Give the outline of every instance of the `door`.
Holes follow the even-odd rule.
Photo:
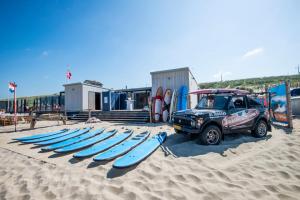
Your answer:
[[[249,109],[248,110],[245,96],[233,96],[230,101],[228,107],[228,115],[223,119],[224,126],[228,127],[228,129],[232,131],[235,130],[247,129],[251,127],[255,118],[259,115],[259,113],[257,109]]]
[[[97,92],[95,94],[95,110],[101,110],[101,94]]]
[[[88,94],[88,109],[91,110],[95,110],[95,92],[89,91]]]

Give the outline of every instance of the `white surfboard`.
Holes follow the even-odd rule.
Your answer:
[[[170,89],[167,89],[165,92],[163,100],[164,100],[163,105],[162,111],[163,110],[162,114],[163,122],[167,122],[169,115],[170,105],[171,101],[172,93]]]
[[[175,110],[174,108],[176,105],[176,97],[177,93],[176,95],[176,89],[174,89],[171,100],[170,108],[169,113],[169,121],[171,124],[172,115]]]
[[[160,114],[161,116],[160,112],[161,114],[162,103],[161,99],[157,98],[155,100],[155,117],[154,117],[156,122],[158,122],[160,119]]]

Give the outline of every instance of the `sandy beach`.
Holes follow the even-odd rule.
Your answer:
[[[299,199],[300,195],[300,120],[295,118],[294,123],[295,128],[292,133],[287,133],[282,130],[274,129],[265,139],[256,139],[247,134],[228,135],[220,146],[200,146],[186,136],[175,134],[173,128],[162,124],[129,124],[102,122],[95,124],[88,124],[71,122],[67,125],[58,125],[57,122],[39,121],[35,130],[26,130],[30,126],[27,124],[19,125],[17,133],[13,132],[14,126],[0,127],[0,199],[20,199],[24,200],[35,199],[84,199],[88,200],[95,199],[144,199],[148,200],[163,199],[209,199],[213,200],[222,199]],[[165,131],[169,134],[167,141],[149,157],[137,166],[121,170],[112,168],[112,162],[92,162],[92,158],[77,160],[72,158],[72,154],[62,155],[51,152],[41,152],[31,144],[21,144],[10,139],[65,128],[84,127],[92,125],[96,128],[104,126],[107,130],[116,128],[120,131],[129,128],[134,130],[135,134],[145,130],[150,130],[152,135],[160,131]]]

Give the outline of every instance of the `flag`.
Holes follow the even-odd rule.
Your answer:
[[[72,73],[68,70],[66,74],[67,79],[71,79],[72,74],[70,74]]]
[[[16,86],[14,83],[10,82],[8,86],[9,88],[9,90],[12,94],[15,90]]]

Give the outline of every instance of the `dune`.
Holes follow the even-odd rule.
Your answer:
[[[300,120],[295,118],[294,123],[295,128],[291,133],[287,133],[283,130],[275,129],[264,139],[253,138],[249,134],[243,133],[226,136],[224,141],[218,146],[203,146],[183,135],[174,134],[173,128],[163,124],[126,124],[103,122],[91,125],[97,128],[104,127],[108,129],[116,128],[120,131],[130,128],[134,130],[135,134],[149,129],[153,135],[160,131],[168,131],[168,140],[149,157],[138,165],[125,169],[116,169],[112,168],[113,161],[103,162],[93,162],[92,158],[80,160],[74,159],[71,154],[57,154],[52,151],[48,152],[40,152],[40,149],[31,144],[22,144],[12,141],[13,138],[66,128],[86,127],[92,124],[72,123],[65,125],[59,125],[55,122],[43,121],[37,123],[37,128],[33,130],[26,130],[29,125],[23,124],[18,127],[18,132],[13,132],[13,126],[0,127],[0,199],[50,199],[85,199],[89,200],[96,199],[144,199],[148,200],[165,199],[204,199],[208,200],[227,199],[299,199],[300,195]]]

